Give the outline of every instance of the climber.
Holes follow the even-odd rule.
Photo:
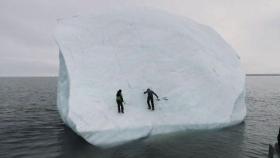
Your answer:
[[[150,109],[154,110],[154,103],[153,96],[154,94],[157,98],[157,100],[159,100],[158,95],[150,89],[149,88],[143,93],[146,94],[147,92],[147,99],[148,109]]]
[[[120,90],[122,89],[118,90],[116,96],[116,100],[118,107],[118,113],[124,113],[124,109],[123,105],[124,101],[122,95],[122,90]]]

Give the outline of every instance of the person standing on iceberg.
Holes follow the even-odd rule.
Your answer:
[[[122,89],[118,90],[116,96],[116,100],[118,107],[118,113],[124,113],[124,109],[123,104],[124,102],[122,94],[122,90],[120,90]]]
[[[159,100],[158,95],[150,89],[149,88],[143,93],[146,94],[147,94],[147,99],[148,109],[150,109],[154,110],[154,103],[153,96],[154,94],[157,98],[157,100]]]

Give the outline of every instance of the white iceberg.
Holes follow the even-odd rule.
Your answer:
[[[56,38],[60,51],[60,65],[58,89],[58,108],[63,121],[78,134],[91,144],[108,147],[152,135],[192,129],[200,129],[219,128],[239,123],[243,121],[246,114],[246,106],[244,101],[245,91],[245,75],[241,68],[239,56],[214,30],[207,26],[199,24],[187,18],[177,16],[161,11],[150,9],[125,9],[100,13],[90,16],[78,16],[66,19],[60,20],[56,34]],[[153,90],[161,97],[167,97],[168,100],[155,101],[155,111],[147,110],[146,97],[143,93],[148,87]],[[118,114],[115,94],[118,89],[122,89],[125,102],[124,108],[125,114]]]

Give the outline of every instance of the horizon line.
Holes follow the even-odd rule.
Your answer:
[[[0,76],[0,78],[17,78],[15,77],[22,78],[36,77],[40,78],[38,77],[60,77],[57,75],[48,75],[50,76],[46,75],[39,76],[35,75],[34,76],[32,75],[28,76]],[[247,73],[246,76],[280,76],[280,73]]]

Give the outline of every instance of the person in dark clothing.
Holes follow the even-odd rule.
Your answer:
[[[116,96],[116,100],[118,107],[118,112],[120,113],[124,113],[124,109],[123,104],[124,100],[123,100],[121,88],[119,91],[118,89]]]
[[[150,89],[149,88],[143,93],[146,94],[147,94],[147,99],[148,109],[150,109],[154,110],[154,103],[153,96],[154,94],[157,98],[157,100],[159,100],[158,95]]]

